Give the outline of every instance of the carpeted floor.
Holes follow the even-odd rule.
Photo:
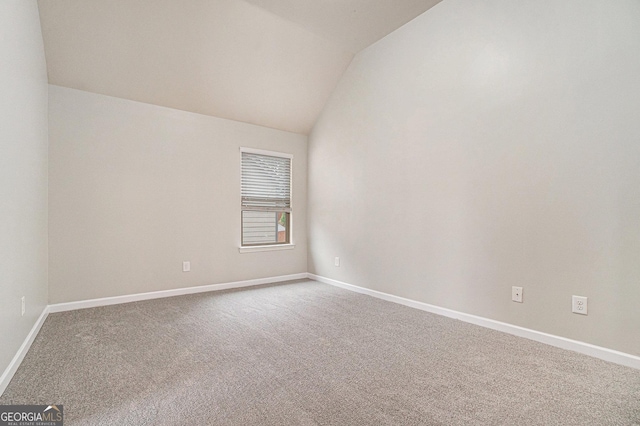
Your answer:
[[[234,291],[216,292],[51,314],[1,399],[0,404],[63,404],[66,425],[547,425],[640,425],[640,371],[563,350],[311,281],[304,281]]]

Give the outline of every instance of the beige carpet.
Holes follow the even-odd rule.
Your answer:
[[[640,372],[603,361],[311,281],[232,291],[209,293],[51,314],[1,399],[0,404],[63,404],[67,425],[559,425],[640,425]]]

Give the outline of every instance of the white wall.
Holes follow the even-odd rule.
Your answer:
[[[0,376],[5,370],[23,342],[47,303],[47,78],[43,44],[36,1],[4,0],[0,2],[0,279]],[[21,296],[26,298],[26,315],[21,315]]]
[[[309,268],[312,273],[424,302],[640,355],[640,166],[640,2],[633,0],[493,1],[447,0],[357,55],[314,128],[309,141]],[[573,294],[589,296],[589,316],[571,314],[570,301]],[[524,304],[510,302],[512,285],[524,286]],[[333,267],[333,256],[341,256],[341,267]]]
[[[306,186],[307,136],[121,99],[51,85],[49,90],[50,146],[49,200],[50,260],[50,303],[55,303],[301,273],[307,271],[306,230]],[[293,158],[293,236],[296,247],[292,250],[240,254],[240,146],[292,153]],[[191,272],[182,273],[182,263],[185,259],[191,261]]]

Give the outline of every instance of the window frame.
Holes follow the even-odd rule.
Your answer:
[[[265,150],[246,147],[240,147],[240,240],[239,249],[240,253],[293,249],[295,245],[293,242],[293,213],[294,209],[293,190],[293,154],[276,151]],[[243,217],[243,212],[248,211],[261,211],[249,208],[245,208],[242,204],[242,177],[243,173],[242,158],[242,153],[246,153],[281,158],[285,158],[289,160],[289,211],[287,215],[288,226],[287,231],[286,242],[273,242],[258,244],[244,244],[243,237],[244,226]]]

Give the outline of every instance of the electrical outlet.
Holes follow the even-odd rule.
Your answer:
[[[520,303],[524,302],[523,301],[523,288],[521,287],[512,286],[512,301]]]
[[[190,261],[183,261],[183,272],[189,272],[190,270]]]
[[[579,296],[574,296],[576,295],[572,296],[572,312],[577,314],[586,315],[588,314],[588,305],[587,303],[588,299],[587,297]]]
[[[340,259],[339,257],[335,257],[334,260],[334,265],[337,267],[341,266],[340,265]]]
[[[26,309],[26,305],[25,296],[22,296],[21,301],[21,315],[24,316],[25,314]]]

